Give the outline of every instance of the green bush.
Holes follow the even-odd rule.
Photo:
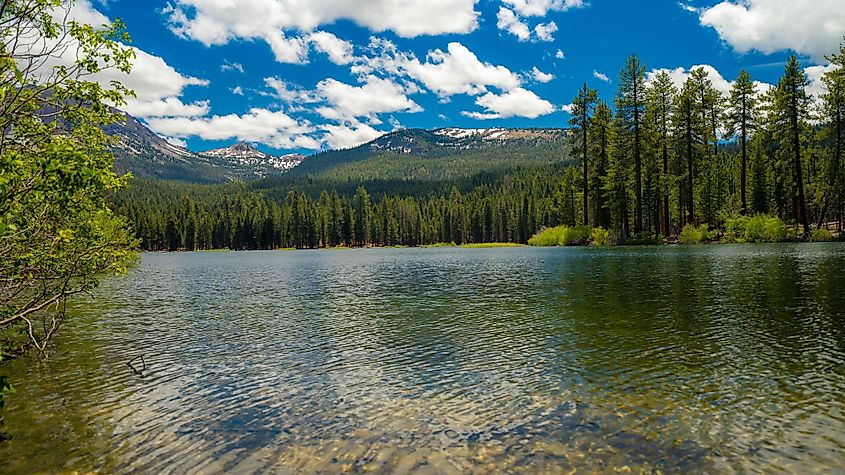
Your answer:
[[[566,227],[562,226],[555,227],[542,229],[528,240],[528,244],[532,246],[538,246],[542,247],[551,246],[558,246],[562,236],[565,231]]]
[[[691,224],[687,224],[682,230],[679,236],[679,242],[682,244],[699,244],[704,240],[708,233],[708,228],[706,224],[697,227]]]
[[[811,236],[812,242],[828,242],[833,239],[830,233],[827,229],[821,228],[822,229],[817,229],[812,232]]]
[[[592,238],[594,246],[608,246],[610,241],[609,236],[610,235],[609,231],[599,227],[592,229]]]
[[[786,240],[788,236],[788,232],[786,224],[778,218],[764,215],[758,215],[748,220],[745,231],[745,241],[758,243],[769,242],[781,242]]]
[[[528,240],[528,244],[532,246],[560,246],[585,245],[590,241],[593,229],[589,226],[576,226],[571,228],[566,226],[558,226],[550,228],[544,228]]]
[[[572,228],[565,227],[563,232],[559,240],[559,245],[563,246],[582,245],[587,244],[591,237],[592,232],[592,228],[588,226],[576,226]]]

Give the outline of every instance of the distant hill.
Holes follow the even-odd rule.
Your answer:
[[[553,163],[569,159],[568,129],[546,128],[506,129],[500,128],[478,129],[442,128],[433,130],[417,129],[398,130],[384,135],[372,141],[350,149],[327,151],[307,157],[301,164],[290,172],[290,176],[307,176],[344,181],[348,180],[399,179],[409,180],[420,179],[444,179],[466,176],[498,168]]]
[[[116,168],[119,172],[131,171],[136,177],[202,183],[216,183],[278,177],[301,178],[305,177],[342,181],[393,180],[436,180],[463,177],[504,168],[548,164],[569,159],[568,129],[542,128],[508,129],[502,128],[475,129],[443,128],[431,130],[407,129],[390,132],[372,141],[350,149],[328,151],[308,156],[297,154],[274,156],[260,151],[252,144],[241,142],[222,148],[200,152],[194,152],[166,141],[129,114],[125,114],[125,120],[105,127],[105,132],[118,138],[115,148]]]
[[[117,143],[113,150],[116,160],[115,167],[118,172],[131,171],[136,177],[183,181],[195,183],[217,183],[233,181],[250,180],[276,176],[286,172],[300,163],[304,157],[298,154],[286,155],[278,157],[263,153],[250,144],[238,143],[229,147],[197,153],[170,143],[153,132],[133,116],[124,113],[125,120],[104,127],[107,134],[117,137]]]

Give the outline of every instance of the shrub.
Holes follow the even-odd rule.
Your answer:
[[[754,242],[758,243],[769,242],[781,242],[787,239],[788,233],[786,224],[778,218],[764,215],[758,215],[749,219],[745,231],[745,237],[748,242]]]
[[[679,242],[682,244],[698,244],[702,242],[708,233],[707,225],[704,224],[698,227],[688,223],[682,230],[679,236]]]
[[[594,246],[609,246],[609,231],[599,227],[593,229],[591,235],[593,242]]]
[[[560,246],[583,245],[588,243],[591,238],[592,228],[588,226],[576,226],[571,228],[564,226],[559,226],[550,228],[544,228],[528,240],[528,244],[532,246]]]
[[[588,226],[576,226],[572,228],[565,227],[563,232],[559,239],[559,245],[563,246],[582,245],[587,244],[591,237],[592,228]]]
[[[822,229],[817,229],[812,232],[811,237],[812,241],[817,242],[828,242],[832,240],[832,237],[830,233],[827,229],[821,228]]]
[[[562,225],[557,227],[547,228],[542,229],[528,240],[528,244],[532,246],[557,246],[564,229],[565,229]]]

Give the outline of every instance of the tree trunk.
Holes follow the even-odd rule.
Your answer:
[[[741,214],[743,215],[747,214],[746,188],[747,178],[747,133],[746,110],[746,98],[743,97],[742,115],[741,122],[741,201]]]
[[[824,223],[828,209],[831,196],[836,187],[840,165],[842,143],[842,119],[839,104],[836,104],[835,108],[836,112],[835,121],[836,130],[835,135],[835,145],[833,161],[831,168],[829,183],[829,188],[826,192],[823,202],[823,206],[818,221],[818,228],[820,228]],[[837,192],[841,197],[841,189]]]
[[[798,190],[798,196],[799,218],[804,230],[805,236],[809,236],[810,230],[807,213],[806,204],[803,181],[801,161],[800,136],[800,131],[798,121],[798,110],[797,97],[798,91],[793,88],[791,117],[792,125],[792,139],[794,150],[794,154],[796,174],[796,182]]]
[[[635,148],[634,152],[635,158],[635,171],[636,179],[635,190],[636,194],[635,213],[635,233],[640,233],[642,229],[643,218],[642,213],[642,186],[641,167],[640,144],[639,115],[639,97],[637,87],[636,73],[633,83],[634,130],[635,140]]]

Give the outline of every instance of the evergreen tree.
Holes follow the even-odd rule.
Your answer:
[[[583,174],[583,224],[589,223],[589,211],[588,198],[589,194],[588,157],[588,132],[597,100],[597,94],[596,90],[588,88],[585,82],[582,88],[573,100],[572,105],[571,118],[569,122],[573,127],[573,150],[581,155]]]
[[[658,135],[658,146],[662,161],[661,185],[660,190],[663,198],[661,218],[662,224],[662,235],[667,236],[671,235],[670,224],[670,214],[669,203],[671,180],[669,168],[669,158],[671,119],[674,112],[675,101],[678,91],[666,70],[661,70],[654,78],[647,92],[648,108],[652,110]]]
[[[775,101],[773,110],[779,131],[783,136],[783,141],[789,148],[793,161],[795,186],[797,191],[796,220],[802,225],[805,236],[809,236],[810,232],[805,196],[802,159],[802,134],[808,123],[810,116],[811,96],[805,91],[809,81],[794,54],[788,61],[783,75],[776,86]]]
[[[727,108],[726,121],[726,126],[729,136],[738,136],[739,143],[741,150],[740,181],[740,197],[741,201],[740,214],[746,214],[747,210],[746,194],[747,182],[747,150],[748,138],[756,126],[757,110],[756,87],[752,81],[750,76],[743,68],[732,87]]]
[[[631,145],[634,162],[635,193],[635,233],[642,232],[643,219],[642,192],[642,146],[641,139],[642,125],[645,103],[645,67],[639,60],[636,55],[631,55],[619,75],[619,84],[616,98],[616,102],[620,131],[632,136]]]

